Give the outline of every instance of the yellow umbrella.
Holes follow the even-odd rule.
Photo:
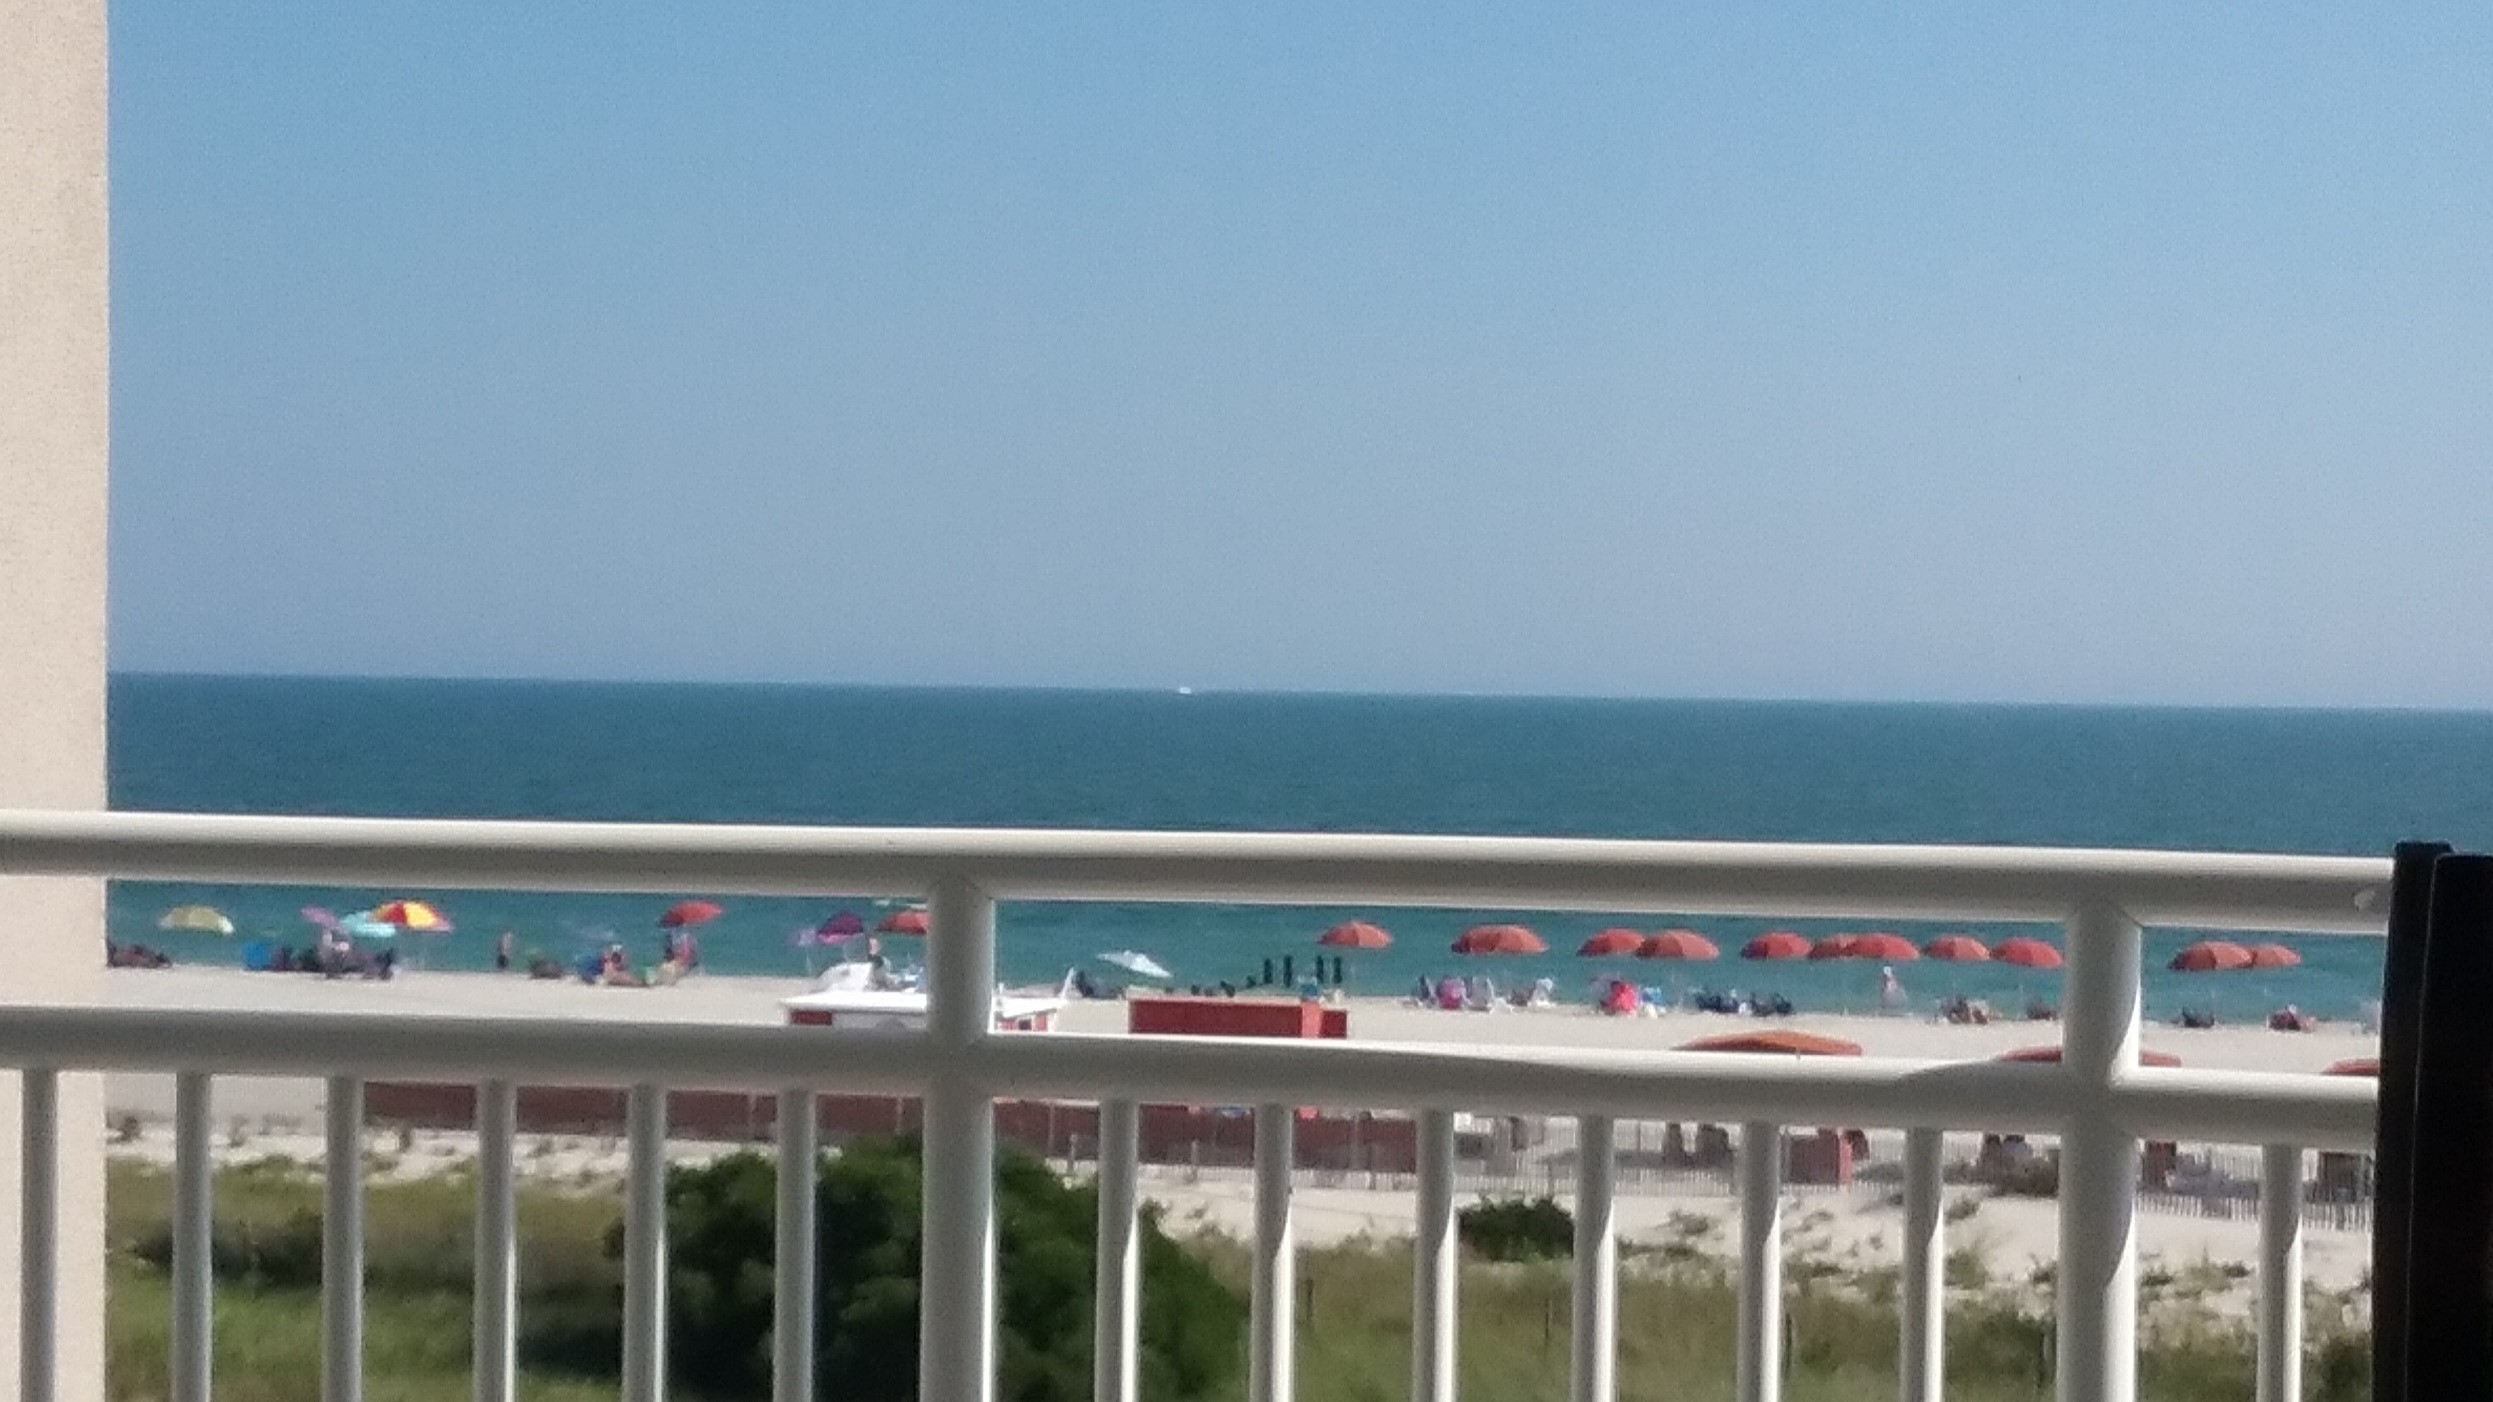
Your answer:
[[[235,931],[234,923],[214,908],[203,905],[187,905],[173,908],[165,913],[157,923],[158,929],[209,933],[221,936],[231,936]]]
[[[448,933],[452,928],[451,922],[429,903],[418,900],[393,900],[373,909],[371,919],[410,931],[421,932]]]

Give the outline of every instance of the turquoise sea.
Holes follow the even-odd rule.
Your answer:
[[[113,803],[123,809],[521,818],[1580,835],[1614,837],[2029,844],[2379,854],[2407,836],[2493,847],[2493,714],[2215,710],[122,676],[112,686]],[[309,938],[299,907],[356,908],[393,895],[436,899],[459,929],[410,948],[427,968],[486,968],[499,931],[559,956],[608,930],[654,953],[656,915],[674,898],[441,891],[346,891],[120,884],[111,898],[114,936],[156,944],[184,962],[236,962],[246,937]],[[1549,938],[1549,957],[1495,962],[1493,973],[1553,977],[1564,995],[1582,998],[1599,967],[1636,969],[1646,981],[1782,992],[1803,1007],[1870,1007],[1876,970],[1857,964],[1596,964],[1571,955],[1581,937],[1604,924],[1694,925],[1728,948],[1774,923],[1816,934],[1854,926],[1676,916],[1389,910],[1356,912],[1391,929],[1396,947],[1349,961],[1359,991],[1401,992],[1419,975],[1457,970],[1445,946],[1464,927],[1490,918],[1523,920]],[[1103,950],[1144,950],[1190,981],[1245,980],[1270,956],[1309,954],[1315,934],[1351,910],[1084,904],[1013,904],[1002,911],[1002,971],[1017,981],[1051,980]],[[2349,1016],[2378,983],[2376,940],[2291,939],[2307,962],[2291,973],[2152,977],[2151,1015],[2204,1004],[2236,1019],[2291,1001],[2327,1015]],[[798,972],[790,934],[847,907],[875,919],[872,903],[831,891],[817,901],[734,899],[703,935],[707,965],[720,972]],[[1901,971],[1915,995],[2056,996],[2055,975],[1923,962]],[[243,928],[233,941],[155,931],[161,910],[191,900],[219,906]],[[2148,950],[2160,962],[2189,932],[2153,931]]]

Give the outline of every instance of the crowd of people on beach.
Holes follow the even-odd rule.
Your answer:
[[[538,950],[530,950],[523,956],[516,952],[516,933],[505,929],[496,942],[495,971],[506,974],[517,968],[534,980],[557,981],[572,977],[594,986],[642,988],[673,985],[701,966],[699,942],[688,929],[661,928],[659,958],[646,974],[635,966],[622,940],[609,939],[600,946],[583,949],[568,966]]]

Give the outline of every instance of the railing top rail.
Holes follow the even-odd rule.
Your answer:
[[[1560,838],[939,828],[870,828],[343,818],[0,810],[0,873],[93,875],[159,880],[654,892],[696,889],[726,894],[924,894],[940,879],[966,879],[997,899],[1075,899],[1559,909],[1792,917],[2057,921],[2085,904],[2111,904],[2142,924],[2372,934],[2382,929],[2390,867],[2386,859],[2097,849],[1696,842]]]

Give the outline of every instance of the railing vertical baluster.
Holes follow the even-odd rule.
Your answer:
[[[1944,1395],[1944,1327],[1943,1132],[1916,1128],[1906,1134],[1903,1187],[1905,1220],[1899,1308],[1900,1336],[1900,1397],[1903,1402],[1940,1402]]]
[[[623,1402],[659,1402],[664,1397],[666,1361],[666,1169],[667,1099],[664,1087],[647,1083],[633,1086],[628,1093],[623,1358]]]
[[[21,1076],[20,1361],[20,1402],[52,1402],[56,1389],[58,1327],[55,1306],[58,1289],[58,1073],[50,1068],[28,1068]]]
[[[1613,1402],[1615,1395],[1617,1256],[1615,1222],[1615,1124],[1609,1117],[1587,1116],[1578,1121],[1570,1402]]]
[[[1295,1153],[1295,1111],[1291,1106],[1268,1104],[1256,1108],[1253,1165],[1255,1232],[1250,1324],[1248,1402],[1290,1402],[1294,1392],[1295,1248],[1291,1202]]]
[[[920,1388],[921,1402],[990,1402],[994,1389],[995,1245],[994,1105],[976,1067],[977,1055],[990,1037],[993,1014],[995,909],[990,897],[966,881],[946,879],[931,890],[928,959],[932,1066],[924,1101],[924,1144]]]
[[[2065,984],[2063,1073],[2076,1078],[2091,1095],[2088,1108],[2073,1117],[2062,1138],[2058,1267],[2057,1396],[2060,1402],[2134,1402],[2136,1313],[2135,1198],[2139,1158],[2137,1141],[2111,1110],[2103,1092],[2137,1066],[2142,937],[2136,922],[2110,904],[2090,903],[2073,912],[2067,923],[2068,967]]]
[[[1417,1118],[1417,1216],[1415,1232],[1411,1402],[1456,1402],[1458,1359],[1457,1353],[1458,1285],[1460,1256],[1453,1181],[1456,1154],[1454,1114],[1448,1110],[1423,1110]]]
[[[209,1402],[212,1384],[213,1198],[213,1165],[210,1146],[211,1080],[205,1073],[182,1073],[176,1077],[175,1124],[174,1213],[171,1269],[170,1402]]]
[[[363,1297],[365,1244],[362,1148],[364,1093],[362,1081],[352,1077],[329,1077],[326,1087],[324,1201],[321,1284],[323,1329],[322,1402],[360,1402],[363,1379]]]
[[[812,1402],[814,1391],[814,1350],[816,1341],[818,1120],[816,1094],[810,1087],[782,1090],[775,1109],[778,1161],[774,1303],[774,1359],[773,1388],[775,1402]]]
[[[515,1161],[517,1126],[516,1087],[508,1081],[490,1081],[477,1088],[478,1165],[474,1271],[472,1385],[476,1402],[514,1402],[516,1384],[517,1289],[519,1272]]]
[[[1736,1402],[1775,1402],[1780,1397],[1783,1354],[1781,1211],[1783,1135],[1780,1125],[1753,1121],[1743,1126],[1738,1152],[1738,1172],[1741,1195],[1741,1250],[1735,1388]]]
[[[1138,1226],[1139,1190],[1139,1105],[1134,1101],[1110,1100],[1099,1105],[1097,1239],[1093,1402],[1139,1402],[1139,1326],[1141,1238]]]
[[[2263,1147],[2258,1288],[2257,1402],[2300,1402],[2303,1334],[2302,1150],[2289,1144]]]

